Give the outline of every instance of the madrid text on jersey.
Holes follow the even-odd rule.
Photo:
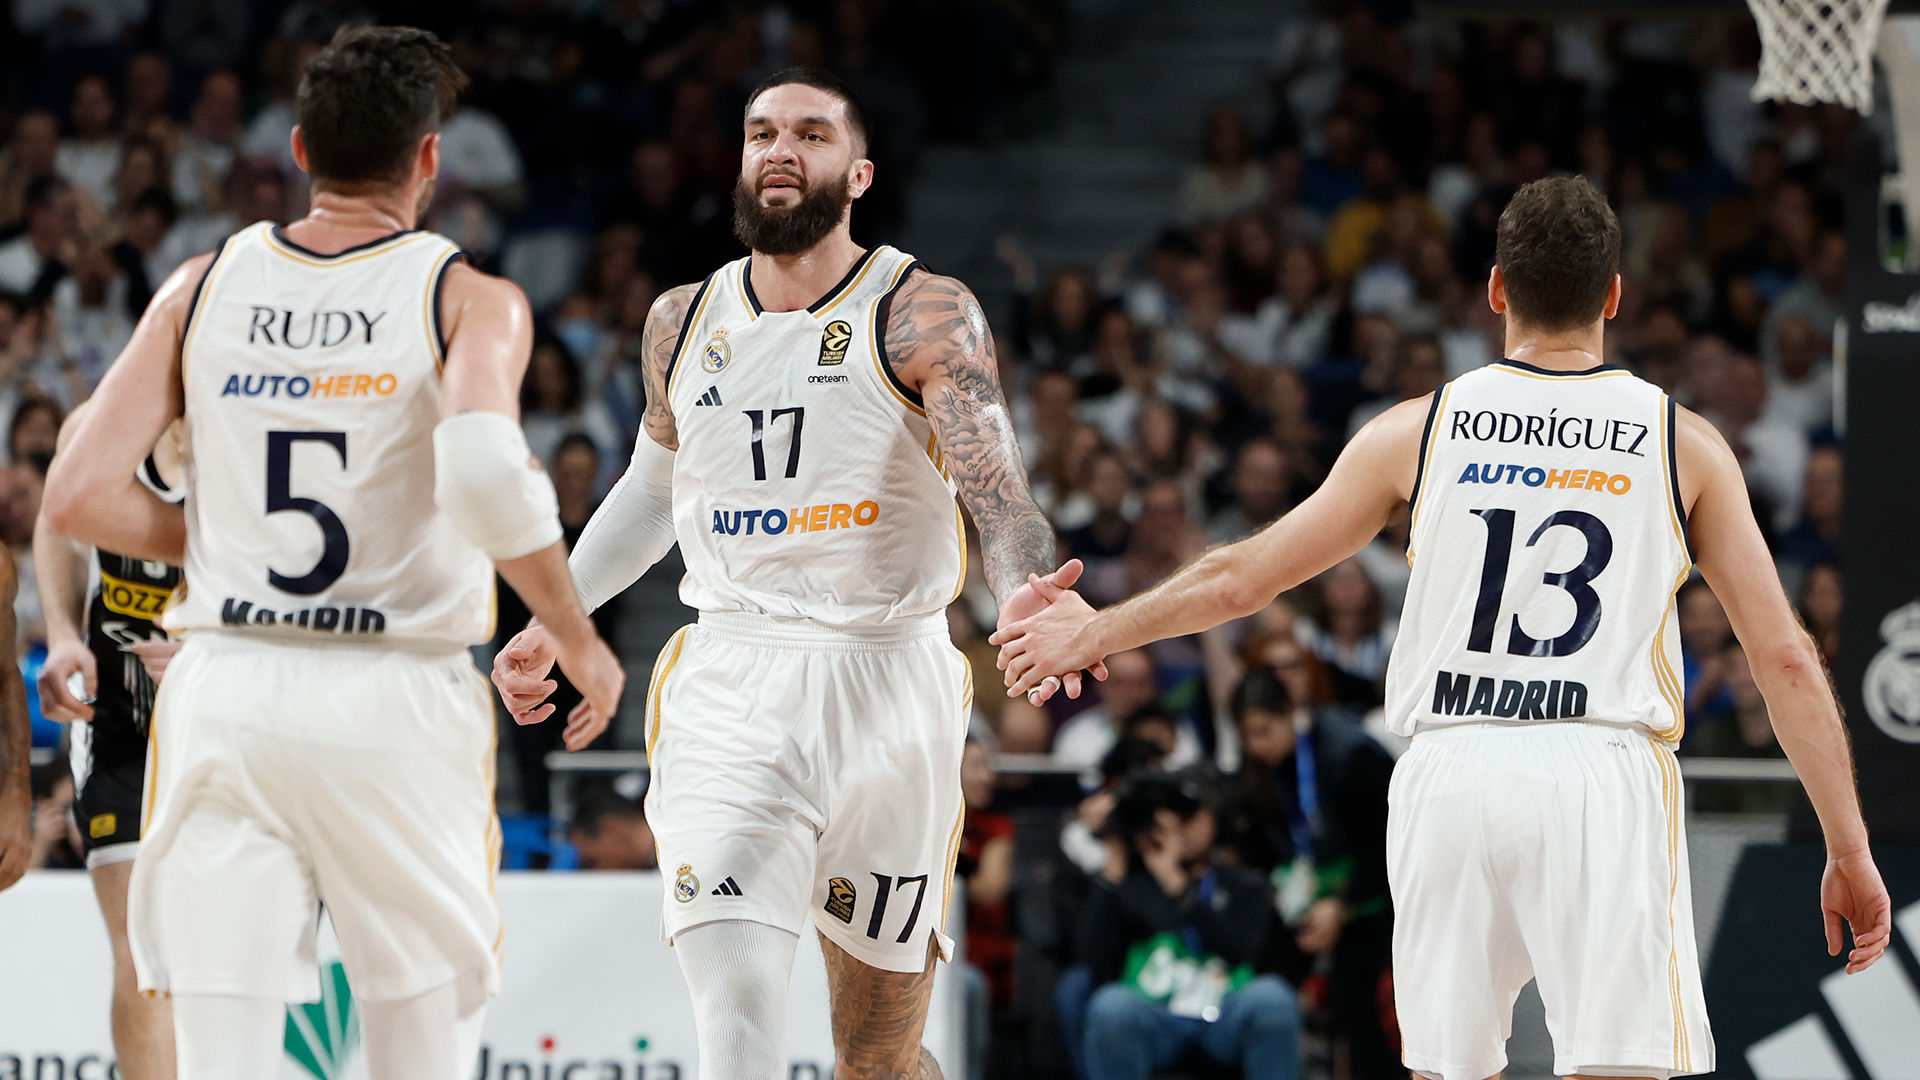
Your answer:
[[[1640,457],[1647,456],[1640,448],[1651,430],[1647,424],[1611,418],[1560,416],[1556,407],[1544,415],[1488,410],[1451,410],[1449,434],[1450,439],[1571,449],[1608,450]]]
[[[382,611],[364,607],[323,605],[289,611],[280,611],[234,597],[227,597],[222,601],[221,622],[229,626],[276,627],[311,630],[322,633],[355,634],[383,633],[388,619]]]
[[[1581,718],[1587,713],[1588,688],[1580,682],[1557,680],[1512,680],[1452,673],[1442,670],[1437,673],[1432,709],[1437,716],[1484,716],[1501,719],[1534,720],[1559,720]]]

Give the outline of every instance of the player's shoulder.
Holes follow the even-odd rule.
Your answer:
[[[443,304],[462,306],[475,300],[528,306],[529,302],[523,289],[510,279],[478,269],[465,259],[456,259],[447,265],[442,285]]]
[[[671,323],[670,329],[677,332],[696,302],[697,298],[706,286],[706,280],[674,286],[663,291],[657,296],[649,310],[649,320],[658,323]]]

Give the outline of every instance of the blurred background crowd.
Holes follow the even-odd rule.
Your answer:
[[[1831,339],[1842,301],[1841,158],[1859,118],[1841,107],[1758,106],[1747,99],[1760,46],[1747,18],[1555,24],[1423,22],[1400,0],[1260,4],[1255,87],[1180,119],[1191,163],[1158,194],[1158,221],[1095,265],[1044,259],[1044,237],[992,234],[959,272],[985,299],[1034,489],[1097,605],[1151,586],[1204,548],[1260,528],[1315,488],[1348,438],[1373,415],[1502,355],[1501,325],[1484,302],[1497,216],[1516,185],[1554,173],[1582,173],[1607,193],[1624,227],[1625,299],[1607,334],[1608,354],[1713,421],[1736,450],[1790,595],[1830,661],[1839,636],[1841,471]],[[10,417],[0,484],[0,530],[24,572],[19,609],[28,686],[41,642],[28,542],[60,419],[96,385],[165,275],[242,224],[301,215],[306,184],[290,160],[291,97],[301,62],[342,23],[370,17],[427,26],[451,41],[474,86],[443,130],[443,174],[425,222],[528,290],[541,320],[522,403],[530,443],[548,462],[572,538],[624,464],[640,416],[639,333],[654,296],[739,254],[728,216],[745,91],[786,64],[825,65],[848,77],[875,116],[879,182],[854,210],[857,240],[899,243],[942,179],[918,168],[932,147],[1044,144],[1077,107],[1057,68],[1092,37],[1123,38],[1130,0],[499,0],[478,5],[340,0],[19,0],[0,16],[0,416]],[[1386,785],[1399,747],[1384,731],[1380,688],[1408,578],[1404,513],[1366,550],[1241,623],[1110,658],[1111,678],[1082,700],[1037,707],[982,692],[965,772],[970,813],[961,850],[980,1062],[1033,1075],[1132,1076],[1134,1060],[1260,1062],[1246,1076],[1396,1076],[1384,855]],[[640,772],[550,798],[553,730],[516,728],[504,742],[503,805],[525,809],[508,854],[519,866],[649,867]],[[1780,755],[1746,661],[1713,594],[1696,580],[1679,593],[1688,721],[1681,753],[1724,758]],[[598,618],[639,672],[685,613],[672,594],[679,569],[665,564]],[[977,572],[950,613],[955,638],[991,688],[995,605]],[[1782,812],[1788,788],[1724,784],[1694,792],[1696,810]],[[602,747],[640,744],[635,696]],[[47,861],[72,857],[49,823]],[[504,595],[501,627],[521,625]],[[49,810],[63,787],[47,769]],[[547,839],[554,812],[569,842]]]

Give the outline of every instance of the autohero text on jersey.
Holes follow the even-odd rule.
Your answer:
[[[1651,430],[1646,424],[1612,418],[1559,416],[1557,408],[1544,415],[1488,410],[1451,410],[1449,439],[1572,449],[1607,450],[1642,457],[1647,456],[1641,447]]]
[[[1458,674],[1442,670],[1438,672],[1432,704],[1433,714],[1440,716],[1485,716],[1502,719],[1533,720],[1559,720],[1580,718],[1586,716],[1588,689],[1583,683],[1560,680],[1515,680]]]
[[[280,611],[234,597],[227,597],[222,601],[221,614],[222,623],[229,626],[273,627],[307,629],[322,633],[355,634],[371,634],[384,632],[388,620],[382,611],[366,607],[322,605],[290,611]]]

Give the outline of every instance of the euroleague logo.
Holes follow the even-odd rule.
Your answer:
[[[1869,663],[1863,679],[1862,697],[1870,717],[1883,732],[1903,742],[1920,743],[1920,599],[1888,613],[1880,625],[1880,633],[1886,644]]]

